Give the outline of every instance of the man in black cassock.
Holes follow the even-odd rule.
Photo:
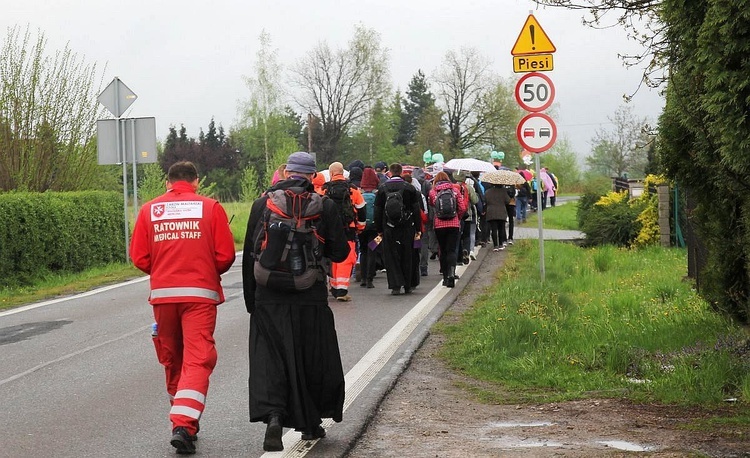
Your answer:
[[[268,197],[264,194],[252,204],[244,245],[243,278],[244,299],[250,317],[249,346],[249,406],[250,422],[267,422],[264,444],[264,451],[283,451],[282,435],[284,427],[302,431],[302,440],[313,440],[325,437],[326,433],[321,424],[323,418],[331,418],[336,422],[341,422],[345,395],[344,377],[333,314],[328,305],[328,292],[324,274],[310,287],[302,291],[285,292],[265,287],[257,283],[254,273],[253,249],[256,232],[262,225],[262,217]],[[350,249],[336,205],[332,200],[324,199],[321,219],[316,225],[318,233],[322,238],[323,256],[333,262],[340,262],[347,258]],[[315,192],[311,180],[316,172],[315,161],[309,153],[297,152],[289,156],[284,174],[285,178],[270,189],[291,189]]]
[[[402,287],[407,295],[419,283],[418,262],[414,254],[414,240],[417,233],[421,236],[420,193],[411,183],[407,183],[401,176],[403,169],[400,164],[394,163],[389,168],[391,177],[378,188],[374,204],[375,209],[374,218],[376,229],[382,236],[382,248],[387,277],[388,287],[393,295],[400,295]],[[385,206],[388,192],[402,191],[405,221],[396,225],[385,216]]]

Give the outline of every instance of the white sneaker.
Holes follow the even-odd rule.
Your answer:
[[[513,245],[513,239],[509,239],[507,242],[508,245]]]

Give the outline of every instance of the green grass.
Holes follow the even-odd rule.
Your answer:
[[[548,229],[573,230],[579,230],[577,218],[576,214],[577,210],[577,202],[569,202],[553,207],[548,207],[542,213],[543,228]],[[537,227],[538,212],[527,212],[527,223],[522,226],[526,227]]]
[[[230,226],[234,239],[235,243],[240,250],[244,242],[244,240],[250,211],[252,203],[236,202],[231,203],[222,203],[222,205],[226,211],[231,221]]]
[[[117,283],[145,275],[130,264],[113,263],[105,266],[89,269],[79,273],[52,273],[47,275],[36,284],[32,286],[0,289],[0,310],[24,304],[87,291],[100,286]]]
[[[538,245],[533,240],[523,240],[514,245],[497,277],[496,286],[484,293],[459,322],[438,327],[448,338],[442,354],[453,367],[479,380],[496,384],[500,392],[494,402],[535,402],[592,397],[625,397],[635,401],[685,405],[718,406],[727,398],[736,398],[743,406],[750,402],[750,355],[744,331],[710,309],[682,279],[686,271],[686,250],[653,247],[636,251],[607,247],[587,249],[560,242],[545,242],[545,282],[541,284],[538,271]],[[484,393],[483,398],[491,398],[493,393]]]

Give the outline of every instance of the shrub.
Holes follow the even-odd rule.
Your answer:
[[[640,224],[637,220],[638,215],[643,207],[643,204],[639,204],[635,201],[629,202],[627,192],[611,192],[601,197],[589,210],[581,226],[583,231],[586,235],[586,241],[588,245],[601,245],[610,244],[618,246],[630,246],[637,236],[640,229]]]
[[[86,191],[82,192],[10,193],[0,195],[0,242],[0,287],[29,284],[49,271],[80,271],[88,267],[125,260],[122,196],[115,192]]]

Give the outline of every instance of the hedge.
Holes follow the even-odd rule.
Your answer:
[[[84,191],[80,192],[10,193],[0,195],[0,287],[28,285],[50,272],[78,272],[86,268],[113,262],[125,262],[122,196],[115,192]]]

